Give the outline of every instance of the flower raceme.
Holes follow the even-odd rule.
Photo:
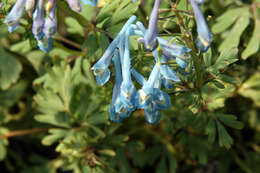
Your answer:
[[[57,0],[48,0],[45,7],[46,11],[45,13],[44,10],[44,4],[45,0],[17,0],[16,2],[7,16],[4,22],[8,25],[8,30],[9,32],[13,32],[18,26],[24,10],[28,13],[28,16],[33,18],[33,24],[32,31],[34,35],[34,36],[38,43],[38,47],[43,51],[47,52],[51,49],[52,45],[52,37],[56,32],[57,25],[55,13],[56,6]],[[79,1],[77,0],[67,0],[67,2],[69,6],[73,11],[80,12],[81,10],[81,5]],[[97,5],[98,0],[82,0],[83,3],[87,5],[91,5],[93,6]],[[47,18],[44,18],[44,17],[46,13]]]
[[[110,79],[110,71],[108,68],[113,57],[116,72],[115,76],[116,82],[114,86],[111,105],[109,110],[110,114],[110,121],[119,122],[130,115],[136,108],[144,110],[146,119],[149,124],[155,124],[160,120],[161,116],[160,111],[168,109],[170,106],[170,96],[160,88],[163,86],[168,89],[173,89],[175,83],[181,81],[180,78],[174,70],[167,64],[169,60],[175,60],[180,68],[180,74],[187,67],[190,57],[189,53],[191,49],[184,46],[177,45],[170,40],[165,39],[158,36],[158,31],[157,27],[158,23],[158,13],[160,4],[160,0],[155,0],[153,9],[150,16],[148,28],[146,29],[144,25],[139,21],[134,24],[136,17],[134,16],[130,17],[121,30],[105,51],[103,55],[92,68],[98,84],[103,85]],[[155,60],[155,64],[147,80],[131,66],[130,43],[130,36],[135,35],[139,36],[138,41],[143,44],[144,48],[153,54]],[[194,13],[197,24],[197,29],[199,37],[197,45],[203,53],[208,49],[212,40],[212,36],[208,28],[202,13],[197,5],[203,2],[203,0],[190,0]],[[142,87],[136,91],[131,75]]]

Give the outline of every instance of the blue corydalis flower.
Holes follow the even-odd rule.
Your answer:
[[[4,22],[5,23],[8,25],[8,30],[9,32],[13,32],[16,29],[20,22],[20,19],[21,17],[25,6],[26,0],[17,0],[15,4],[12,8],[8,15],[7,16]]]
[[[145,48],[150,51],[152,51],[156,49],[158,45],[157,37],[158,31],[157,27],[158,21],[158,13],[160,4],[160,0],[155,0],[154,6],[150,16],[148,29],[147,30],[144,34],[144,38],[143,39],[139,39],[140,42],[144,43]],[[143,31],[145,30],[143,29],[142,29]]]
[[[193,9],[194,14],[196,22],[198,35],[198,40],[197,45],[201,51],[202,52],[206,52],[208,49],[212,41],[212,34],[209,29],[205,19],[202,12],[199,7],[198,5],[199,3],[203,3],[203,0],[190,0],[191,5]]]
[[[109,64],[110,66],[111,59],[115,50],[119,43],[122,38],[122,37],[125,32],[135,20],[136,18],[136,16],[132,16],[125,24],[119,33],[111,43],[106,50],[103,55],[99,60],[92,68],[96,77],[97,82],[99,85],[103,85],[109,80],[110,76],[110,71],[108,68]]]
[[[69,6],[72,10],[76,12],[80,12],[81,10],[81,5],[79,1],[80,0],[67,0],[67,2]]]
[[[43,31],[45,36],[49,38],[49,37],[53,36],[56,32],[57,25],[55,13],[56,5],[56,0],[49,0],[48,3],[50,4],[46,10],[49,13],[46,19],[45,20],[44,28]]]
[[[86,5],[96,6],[98,2],[98,0],[80,0]]]
[[[147,82],[145,82],[142,88],[143,89],[138,90],[135,100],[136,106],[140,109],[144,109],[146,114],[146,119],[148,123],[153,124],[154,124],[159,121],[160,117],[160,113],[157,111],[167,109],[170,105],[170,99],[167,93],[166,93],[155,87],[156,82],[159,80],[160,72],[160,63],[157,62],[152,71]]]
[[[124,118],[129,116],[133,110],[132,108],[127,105],[123,103],[120,97],[122,80],[122,76],[121,72],[120,61],[117,49],[112,60],[114,61],[116,73],[115,78],[116,78],[116,82],[113,89],[112,103],[111,103],[109,111],[110,113],[110,120],[115,122],[119,122],[120,121]]]
[[[122,100],[122,102],[130,108],[135,109],[134,103],[136,90],[134,86],[131,78],[131,74],[130,70],[131,68],[130,49],[129,41],[131,30],[133,28],[129,27],[126,31],[124,39],[125,42],[124,47],[124,52],[121,64],[122,64],[122,69],[123,81],[121,86],[121,90],[120,97]]]
[[[115,73],[116,82],[113,89],[112,100],[109,111],[110,115],[110,120],[116,122],[120,122],[122,118],[121,118],[119,113],[116,112],[116,105],[119,101],[120,97],[120,88],[122,81],[121,69],[120,64],[118,53],[119,52],[115,52],[113,59],[115,65],[116,75]]]
[[[37,40],[41,40],[42,39],[44,35],[43,30],[45,21],[44,20],[44,11],[43,6],[44,0],[39,0],[37,4],[37,7],[33,15],[33,20],[32,31],[34,35],[34,36]]]

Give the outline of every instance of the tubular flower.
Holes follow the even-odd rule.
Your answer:
[[[43,6],[44,0],[39,0],[37,4],[37,7],[33,15],[33,22],[32,31],[34,35],[34,36],[37,40],[41,40],[42,39],[44,35],[43,31],[44,25],[44,13]]]
[[[124,39],[125,43],[124,48],[123,60],[121,61],[122,69],[123,81],[121,87],[120,98],[121,98],[123,103],[128,107],[133,110],[135,109],[134,102],[136,90],[132,81],[131,76],[131,71],[130,73],[131,65],[130,52],[129,41],[131,30],[133,28],[129,27],[126,31]]]
[[[146,119],[148,123],[153,124],[157,123],[160,119],[160,114],[159,110],[162,110],[167,109],[170,105],[170,99],[167,93],[166,93],[155,87],[156,82],[159,80],[160,72],[160,64],[161,63],[157,62],[152,71],[147,82],[145,82],[142,88],[143,89],[138,90],[137,94],[136,95],[135,101],[137,108],[146,110],[145,111]],[[135,76],[137,76],[136,73]],[[141,76],[137,77],[140,78],[140,77]]]
[[[56,32],[57,25],[55,13],[56,5],[56,0],[50,0],[47,2],[51,5],[47,6],[46,10],[48,15],[46,19],[45,20],[44,28],[43,31],[46,37],[48,38],[54,35]]]
[[[8,30],[9,32],[13,32],[17,27],[19,25],[21,16],[22,16],[23,10],[25,6],[26,2],[26,0],[17,0],[15,4],[12,8],[10,12],[7,16],[4,22],[5,23],[8,25]]]
[[[136,16],[132,16],[125,24],[119,33],[111,43],[108,47],[103,55],[99,60],[92,68],[96,77],[97,82],[99,85],[103,85],[109,80],[110,76],[110,71],[108,68],[108,67],[110,64],[112,56],[121,39],[125,32],[135,20],[136,18]]]
[[[155,0],[154,6],[150,16],[149,24],[148,29],[145,34],[144,37],[144,44],[147,50],[152,51],[157,48],[158,44],[157,37],[158,32],[157,28],[158,18],[158,13],[160,4],[160,0]]]
[[[197,45],[201,51],[202,52],[206,52],[208,49],[212,41],[212,34],[209,29],[205,19],[202,12],[201,11],[198,5],[199,4],[205,2],[202,0],[190,0],[191,6],[192,6],[195,18],[197,27],[198,37]]]

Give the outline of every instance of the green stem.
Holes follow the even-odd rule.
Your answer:
[[[183,20],[183,19],[179,14],[178,10],[176,9],[176,5],[172,5],[173,12],[175,13],[179,24],[182,35],[184,36],[184,40],[187,46],[192,49],[191,54],[193,58],[194,62],[194,64],[196,75],[196,86],[199,92],[201,93],[202,88],[203,80],[202,72],[200,64],[200,59],[198,55],[197,57],[196,49],[193,44],[192,41],[191,35],[186,33],[185,30],[185,26]]]

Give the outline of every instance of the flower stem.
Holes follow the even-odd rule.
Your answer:
[[[176,5],[172,5],[172,9],[173,11],[176,15],[179,25],[181,32],[184,37],[184,40],[187,46],[192,49],[191,54],[192,56],[194,61],[194,65],[196,74],[196,86],[199,92],[201,93],[202,88],[203,80],[202,72],[200,64],[200,59],[196,52],[196,48],[193,44],[192,40],[191,35],[185,32],[185,26],[183,20],[183,19],[179,14],[178,10],[176,9]]]

